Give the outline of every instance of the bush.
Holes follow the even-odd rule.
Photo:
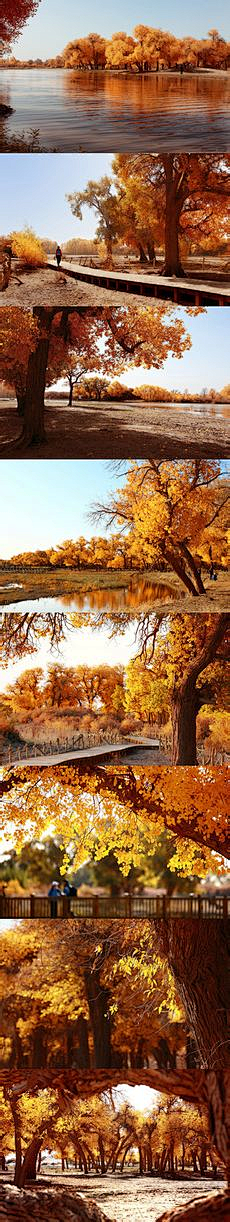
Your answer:
[[[13,254],[16,255],[22,264],[30,268],[35,268],[44,266],[46,262],[46,254],[41,241],[31,229],[28,228],[20,232],[14,232],[9,236]]]

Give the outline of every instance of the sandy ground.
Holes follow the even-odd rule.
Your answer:
[[[103,1179],[90,1175],[87,1180],[84,1176],[77,1176],[66,1174],[59,1179],[63,1186],[63,1181],[69,1185],[75,1184],[77,1190],[83,1193],[86,1199],[94,1199],[101,1209],[105,1211],[108,1217],[118,1222],[156,1222],[163,1211],[189,1202],[193,1198],[204,1197],[221,1190],[223,1182],[216,1187],[211,1180],[191,1180],[175,1182],[171,1180],[144,1177],[143,1179],[132,1177],[128,1174],[124,1176],[107,1176]],[[55,1175],[55,1182],[60,1177]]]
[[[89,305],[108,306],[126,304],[149,304],[150,298],[135,294],[104,289],[81,281],[77,281],[65,276],[64,272],[57,272],[57,280],[52,270],[47,270],[26,274],[20,274],[17,278],[13,272],[8,288],[0,294],[0,307],[6,305],[20,305],[26,308],[32,308],[36,305],[44,306],[55,305],[62,307],[66,305],[84,306]]]
[[[53,400],[46,403],[45,423],[47,440],[44,444],[34,447],[15,444],[15,439],[20,437],[21,425],[15,406],[5,400],[0,400],[0,458],[49,458],[101,459],[160,458],[185,458],[230,457],[230,432],[229,421],[220,417],[194,412],[189,408],[177,408],[129,402],[97,403],[87,402],[83,405],[76,402],[72,408]]]

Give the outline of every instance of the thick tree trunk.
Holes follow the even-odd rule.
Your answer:
[[[25,408],[25,402],[26,398],[25,393],[21,394],[23,393],[16,392],[17,404],[17,413],[20,418],[24,418]]]
[[[36,1182],[37,1164],[38,1156],[41,1149],[43,1138],[41,1137],[34,1137],[26,1151],[20,1173],[18,1187],[23,1188],[26,1182]]]
[[[164,159],[165,167],[166,206],[165,229],[165,263],[163,271],[165,276],[183,276],[183,268],[180,261],[179,248],[179,234],[178,234],[181,205],[177,195],[177,183],[174,168],[174,156],[169,155]]]
[[[107,989],[102,986],[100,979],[100,971],[92,970],[85,973],[86,994],[89,1007],[90,1019],[93,1034],[95,1065],[96,1068],[112,1068],[111,1032],[111,1017],[109,1011],[109,993]]]
[[[160,1215],[158,1222],[219,1222],[219,1218],[223,1222],[229,1222],[230,1214],[230,1194],[223,1191],[215,1196],[214,1195],[199,1199],[193,1200],[187,1205],[167,1211]]]
[[[174,918],[158,923],[157,930],[159,949],[166,957],[174,978],[179,995],[186,1013],[187,1021],[198,1050],[199,1064],[204,1069],[223,1069],[229,1067],[230,960],[230,924],[228,920],[213,919],[210,926],[210,919],[203,918],[199,920],[190,918],[186,920]],[[230,1089],[230,1070],[229,1072],[229,1091]]]
[[[192,677],[188,676],[180,687],[175,687],[172,697],[172,765],[176,766],[183,765],[195,766],[197,762],[196,747],[196,720],[198,709],[198,704],[196,688],[196,683]]]
[[[28,445],[35,445],[39,444],[45,440],[44,415],[44,400],[46,384],[46,374],[48,361],[51,330],[55,310],[35,307],[33,312],[39,327],[39,336],[35,351],[30,354],[28,365],[25,401],[24,420],[22,439]]]

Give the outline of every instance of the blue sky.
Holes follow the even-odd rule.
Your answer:
[[[2,503],[5,507],[4,524],[2,515],[0,530],[0,557],[6,557],[27,549],[48,547],[68,538],[76,538],[83,533],[87,538],[96,533],[104,533],[102,528],[97,530],[87,519],[87,514],[93,501],[105,496],[118,479],[107,462],[81,461],[20,461],[1,461],[0,466],[0,476]]]
[[[75,219],[66,200],[65,195],[85,188],[89,179],[99,179],[105,174],[111,172],[111,158],[104,154],[1,154],[1,232],[8,233],[14,229],[20,230],[29,224],[40,236],[52,238],[62,242],[73,236],[90,236],[95,234],[96,226],[96,219],[92,210],[84,209],[84,222]]]
[[[96,12],[93,0],[86,0],[83,6],[75,0],[68,0],[63,4],[56,0],[42,0],[37,13],[28,23],[22,35],[14,45],[14,52],[22,59],[26,58],[49,57],[62,51],[65,45],[73,39],[85,35],[90,31],[95,30],[109,38],[115,31],[124,30],[130,33],[138,22],[171,31],[178,36],[190,35],[204,38],[210,28],[217,27],[224,37],[228,38],[230,33],[229,10],[227,0],[210,0],[192,0],[186,5],[180,0],[163,0],[160,7],[152,4],[150,0],[145,0],[144,9],[139,0],[126,0],[125,5],[123,0],[110,0],[110,4],[101,3]]]
[[[104,500],[121,485],[127,464],[122,464],[122,474],[117,465],[103,461],[53,460],[49,462],[41,460],[1,460],[0,465],[1,498],[5,513],[1,515],[0,536],[0,558],[6,558],[23,551],[54,546],[67,539],[75,539],[82,534],[88,539],[94,534],[104,534],[105,526],[103,522],[97,528],[88,516],[94,502]]]

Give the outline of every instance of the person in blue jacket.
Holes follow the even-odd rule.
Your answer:
[[[62,892],[57,881],[53,881],[50,888],[48,892],[48,897],[50,900],[51,918],[57,918],[57,900],[62,896]]]

